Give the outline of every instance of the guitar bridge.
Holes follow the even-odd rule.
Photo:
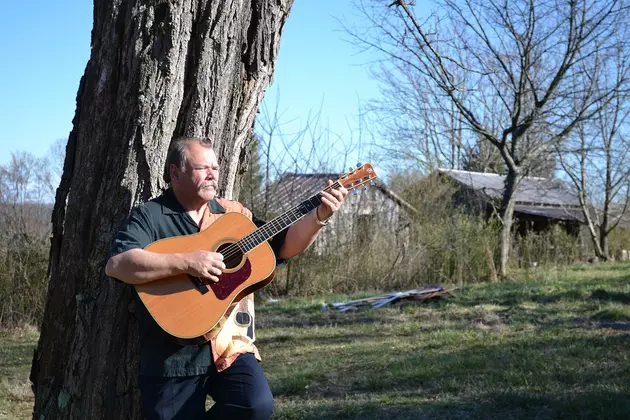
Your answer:
[[[189,275],[189,278],[197,290],[199,290],[202,295],[208,293],[209,289],[206,283],[202,281],[199,277],[194,277],[196,276]]]

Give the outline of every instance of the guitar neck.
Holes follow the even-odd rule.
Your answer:
[[[247,253],[265,241],[271,238],[280,232],[297,222],[321,204],[321,199],[319,193],[303,201],[299,204],[291,209],[265,224],[251,233],[239,240],[237,244],[243,253]],[[323,191],[328,191],[332,188],[340,188],[339,182],[334,183]]]

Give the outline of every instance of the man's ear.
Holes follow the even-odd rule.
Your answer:
[[[169,169],[171,177],[171,179],[179,180],[178,168],[173,164],[172,163]]]

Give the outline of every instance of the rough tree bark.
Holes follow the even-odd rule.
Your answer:
[[[104,269],[110,241],[133,205],[157,195],[164,186],[161,177],[167,150],[172,138],[183,135],[213,138],[222,169],[221,190],[229,198],[239,171],[245,164],[244,143],[250,134],[259,104],[272,76],[282,29],[294,0],[254,0],[244,1],[174,0],[168,1],[130,0],[95,0],[91,55],[77,93],[77,109],[67,147],[63,173],[52,217],[53,229],[50,258],[50,282],[40,340],[33,361],[31,377],[35,394],[34,419],[140,419],[138,393],[136,389],[137,353],[136,331],[130,290],[105,278]]]

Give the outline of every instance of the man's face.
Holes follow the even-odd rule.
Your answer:
[[[178,172],[177,186],[179,190],[192,200],[200,200],[207,201],[212,200],[215,196],[218,185],[219,168],[216,154],[212,148],[195,142],[190,142],[186,147],[187,160],[185,169],[182,173],[178,168],[174,169]]]

